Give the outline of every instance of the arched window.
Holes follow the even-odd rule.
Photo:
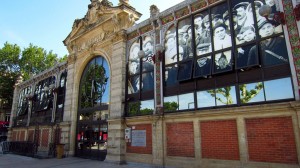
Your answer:
[[[110,75],[108,62],[101,56],[97,56],[90,61],[85,68],[82,75],[80,83],[79,92],[77,127],[76,150],[75,155],[80,157],[97,159],[102,160],[106,155],[106,149],[108,130],[107,120],[108,116],[108,111],[110,84],[109,79]]]
[[[55,80],[56,80],[54,76],[51,76],[39,82],[36,86],[34,96],[34,103],[32,111],[33,113],[43,111],[47,111],[51,109],[52,109],[53,97],[53,90],[55,82]]]
[[[80,84],[80,88],[79,92],[80,96],[79,103],[79,109],[83,109],[95,107],[100,106],[104,106],[108,104],[109,102],[109,88],[110,84],[109,79],[110,74],[109,73],[109,66],[107,62],[103,57],[99,56],[90,61],[86,67],[81,78]]]
[[[56,106],[57,106],[56,108],[55,121],[62,121],[63,116],[63,112],[65,99],[66,85],[67,77],[67,73],[66,71],[62,73],[59,79],[60,79],[59,82],[59,86],[57,92],[57,101]]]
[[[27,87],[25,88],[20,92],[18,104],[17,116],[19,116],[26,115],[28,112],[28,103],[27,98],[29,94],[30,96],[31,92],[31,87]]]

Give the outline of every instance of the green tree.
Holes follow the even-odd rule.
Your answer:
[[[263,86],[262,82],[258,82],[255,86],[255,88],[250,90],[247,90],[246,86],[248,85],[244,84],[240,85],[239,89],[240,91],[240,100],[242,104],[247,103],[253,99],[256,95],[260,93],[260,92],[263,87]],[[226,105],[234,104],[233,103],[232,95],[230,94],[231,88],[229,85],[228,87],[220,88],[213,90],[206,91],[211,94],[211,96],[216,98],[216,100]],[[220,98],[215,95],[218,94],[222,95],[225,99]]]
[[[137,115],[140,109],[141,105],[141,103],[139,102],[132,102],[134,103],[129,103],[129,106],[128,115],[131,116]]]
[[[18,63],[21,50],[19,46],[10,44],[6,42],[3,47],[0,51],[0,97],[1,103],[3,107],[0,107],[1,108],[10,108],[12,104],[14,87],[13,87],[17,80],[18,80],[20,67],[19,67]]]
[[[24,48],[22,52],[20,48],[17,44],[11,44],[6,42],[2,48],[0,48],[0,101],[6,106],[10,108],[12,104],[14,87],[15,83],[19,80],[26,80],[30,78],[31,74],[35,75],[53,66],[56,62],[61,61],[67,56],[59,59],[56,54],[52,53],[52,51],[48,52],[42,48],[30,44],[28,48]]]
[[[242,104],[247,103],[252,99],[258,94],[259,94],[263,87],[263,86],[262,82],[259,82],[255,85],[254,89],[248,90],[247,91],[246,84],[244,84],[240,85],[240,99]]]
[[[230,95],[231,88],[229,85],[228,87],[220,88],[214,89],[216,90],[212,90],[206,91],[211,94],[211,96],[216,98],[216,100],[224,104],[228,105],[233,104],[233,100],[231,94]],[[215,96],[218,94],[222,95],[226,98],[225,99],[224,101],[222,98]]]
[[[29,79],[31,75],[35,75],[51,67],[57,62],[59,61],[56,54],[52,53],[52,51],[48,52],[42,48],[37,46],[35,46],[32,44],[30,44],[28,48],[25,48],[22,52],[22,57],[20,58],[20,62],[21,72],[24,80],[25,80]]]
[[[174,102],[164,102],[164,111],[167,111],[165,112],[170,111],[176,111],[177,110],[179,106],[178,103],[173,101]]]

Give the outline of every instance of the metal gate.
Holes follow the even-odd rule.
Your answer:
[[[77,129],[76,147],[75,156],[84,158],[100,160],[102,161],[105,160],[107,152],[107,122],[105,121],[100,121],[96,122],[78,122]]]

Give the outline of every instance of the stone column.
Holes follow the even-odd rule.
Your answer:
[[[10,141],[12,137],[11,138],[12,134],[12,125],[16,124],[14,123],[14,119],[16,116],[17,109],[18,103],[19,94],[20,88],[16,85],[15,85],[13,97],[13,101],[12,106],[10,117],[10,125],[7,137],[7,141]]]
[[[240,116],[238,116],[236,121],[237,123],[238,138],[239,144],[240,155],[240,159],[243,164],[246,164],[248,161],[248,149],[246,135],[246,128],[244,118]]]
[[[164,137],[165,139],[164,132],[164,126],[165,124],[163,120],[163,116],[153,116],[152,130],[152,141],[153,151],[152,149],[153,157],[153,164],[156,165],[164,166],[164,162],[165,160],[164,155],[165,157],[165,142]]]
[[[124,137],[124,131],[125,127],[123,122],[124,120],[123,115],[124,117],[124,110],[125,88],[125,84],[126,70],[125,66],[126,54],[126,34],[125,30],[121,30],[120,32],[116,33],[116,37],[114,37],[112,46],[111,67],[111,73],[110,104],[109,109],[110,107],[110,115],[108,121],[108,146],[106,160],[116,162],[120,164],[125,163],[125,145],[126,145]]]
[[[75,141],[74,143],[76,128],[76,116],[77,112],[75,111],[77,108],[77,104],[73,103],[78,99],[74,98],[79,96],[75,94],[77,93],[73,93],[74,89],[74,83],[75,73],[74,75],[75,68],[76,56],[75,54],[71,54],[68,58],[68,64],[67,71],[68,69],[67,82],[66,88],[65,103],[64,108],[63,121],[60,125],[64,132],[69,132],[69,138],[68,136],[69,142],[69,150],[70,148],[69,154],[72,155],[74,154],[75,146]],[[66,142],[61,142],[64,143],[68,143]]]

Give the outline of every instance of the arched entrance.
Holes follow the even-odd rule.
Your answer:
[[[107,137],[108,132],[107,121],[108,116],[109,96],[109,85],[110,87],[109,78],[110,77],[109,70],[109,66],[106,60],[101,56],[97,56],[92,59],[87,65],[85,69],[81,78],[79,89],[78,113],[77,118],[76,140],[75,155],[79,157],[101,160],[105,160],[106,155],[107,151]]]

